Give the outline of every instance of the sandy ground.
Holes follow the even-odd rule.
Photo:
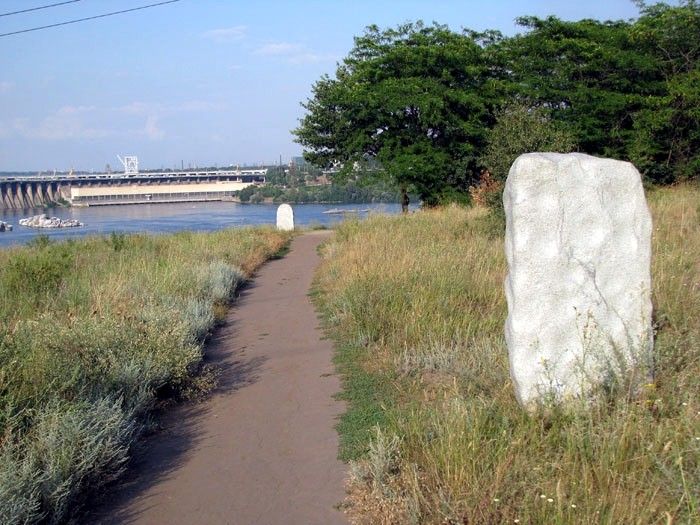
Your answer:
[[[280,524],[325,524],[346,523],[343,514],[334,507],[343,500],[344,465],[337,460],[338,438],[333,426],[344,406],[331,398],[341,387],[331,364],[332,346],[319,331],[317,316],[307,294],[318,259],[316,248],[330,233],[314,232],[295,238],[288,256],[268,263],[242,292],[237,303],[207,349],[207,361],[224,368],[220,383],[214,394],[204,402],[182,406],[166,415],[163,430],[149,438],[131,467],[126,480],[117,487],[104,507],[88,516],[87,523],[275,525]]]

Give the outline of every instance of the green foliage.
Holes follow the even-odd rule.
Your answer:
[[[387,202],[397,202],[399,197],[398,192],[384,181],[375,181],[370,185],[362,184],[352,181],[347,181],[342,184],[337,184],[310,186],[301,186],[286,188],[268,185],[257,187],[248,187],[238,193],[241,202],[258,203],[263,202],[267,199],[275,203],[364,203]]]
[[[202,345],[214,325],[217,312],[229,302],[236,287],[265,260],[279,251],[290,237],[286,234],[264,228],[228,230],[209,234],[182,233],[159,237],[116,235],[62,243],[33,242],[30,246],[0,250],[0,523],[62,522],[68,519],[82,495],[118,475],[143,427],[144,416],[155,405],[157,395],[187,393],[199,384],[190,377],[197,372],[202,354]]]
[[[564,127],[562,123],[553,121],[545,109],[520,102],[507,106],[496,113],[496,124],[487,132],[487,144],[480,162],[487,168],[495,183],[484,197],[484,203],[489,209],[489,216],[480,219],[488,235],[501,235],[505,229],[505,212],[503,208],[502,194],[503,184],[514,161],[521,154],[531,152],[554,152],[567,153],[575,150],[576,146],[574,135]]]
[[[529,32],[500,42],[493,53],[503,72],[502,80],[512,94],[530,101],[536,106],[549,109],[553,118],[566,124],[566,128],[573,132],[582,152],[619,158],[625,158],[627,144],[633,135],[633,114],[643,107],[644,98],[662,89],[652,61],[638,50],[632,39],[628,22],[602,22],[591,20],[570,22],[551,17],[544,19],[533,17],[523,17],[518,20]]]
[[[664,4],[642,5],[642,15],[631,29],[635,42],[651,60],[655,66],[658,76],[664,80],[664,88],[647,99],[644,108],[635,115],[635,125],[636,135],[630,147],[630,157],[652,181],[666,183],[700,177],[700,5],[691,0],[674,7]]]
[[[421,22],[384,30],[370,25],[362,36],[356,37],[354,47],[338,68],[335,78],[323,77],[313,87],[312,97],[304,105],[308,112],[294,132],[298,142],[307,148],[306,158],[314,164],[325,166],[341,163],[346,173],[367,162],[378,162],[382,168],[381,175],[397,186],[416,192],[426,204],[436,204],[442,195],[451,195],[444,188],[466,193],[489,120],[490,90],[487,65],[483,59],[483,50],[471,35],[455,33],[441,25],[425,26]]]
[[[700,176],[700,138],[698,58],[700,54],[700,5],[694,0],[681,0],[678,5],[659,4],[647,5],[639,1],[640,17],[637,21],[564,21],[552,16],[545,18],[526,16],[517,20],[527,31],[508,39],[495,31],[458,33],[438,24],[427,27],[420,22],[383,30],[370,25],[338,68],[334,77],[324,76],[313,86],[312,97],[303,104],[307,112],[295,132],[297,141],[306,148],[306,158],[320,166],[343,165],[339,178],[346,177],[369,163],[380,168],[372,172],[399,188],[415,191],[427,205],[456,199],[477,179],[487,132],[497,120],[497,108],[525,102],[552,121],[551,129],[563,130],[583,153],[634,161],[650,182],[668,183]]]
[[[581,151],[592,154],[632,160],[652,182],[665,183],[699,176],[700,121],[698,117],[698,59],[700,55],[700,7],[694,0],[685,0],[676,6],[660,3],[647,6],[640,1],[641,17],[633,22],[564,21],[554,18],[521,17],[518,21],[528,29],[527,33],[497,43],[491,51],[500,72],[500,80],[506,91],[517,97],[523,97],[548,110],[555,121],[561,121],[573,135]]]
[[[576,150],[576,143],[573,134],[560,123],[553,121],[543,107],[536,107],[523,103],[508,105],[496,113],[496,123],[487,133],[487,144],[481,162],[490,172],[497,181],[505,181],[511,166],[517,157],[523,153],[536,152],[554,152],[567,153]]]
[[[0,281],[3,285],[3,289],[0,293],[8,300],[8,304],[14,302],[13,298],[20,296],[25,298],[24,305],[28,308],[35,308],[49,304],[53,295],[57,293],[67,275],[73,266],[74,256],[72,251],[67,245],[53,244],[41,241],[42,237],[37,237],[33,245],[37,248],[32,252],[24,251],[18,253],[16,257],[12,258],[4,268],[0,269]]]
[[[126,245],[126,236],[123,232],[118,232],[112,231],[109,237],[109,241],[113,250],[117,252],[121,251]]]

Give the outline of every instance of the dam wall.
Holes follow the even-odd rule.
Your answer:
[[[70,186],[58,181],[0,181],[0,209],[23,209],[40,207],[55,204],[68,202],[70,195]]]
[[[225,200],[231,199],[234,193],[250,185],[265,183],[267,169],[257,170],[235,170],[172,172],[152,172],[126,176],[108,174],[5,178],[0,178],[0,209],[25,209],[60,204],[87,206],[119,204],[134,204],[154,202],[187,202]]]
[[[75,206],[92,206],[122,204],[131,204],[161,202],[185,202],[212,201],[232,199],[235,192],[254,184],[249,182],[225,181],[204,183],[187,183],[150,185],[146,184],[136,185],[85,187],[72,187],[70,191],[70,203]]]

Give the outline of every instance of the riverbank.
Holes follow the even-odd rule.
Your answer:
[[[186,232],[164,236],[127,235],[117,234],[56,243],[43,236],[26,246],[0,250],[0,493],[0,522],[7,523],[66,520],[89,490],[94,490],[119,474],[129,456],[131,447],[147,426],[149,411],[167,399],[194,397],[209,386],[214,370],[200,369],[202,344],[217,321],[222,318],[234,292],[261,264],[284,248],[291,236],[269,228],[243,228],[206,234]]]
[[[160,234],[189,230],[196,231],[212,231],[233,227],[237,228],[264,225],[275,226],[277,205],[271,204],[239,204],[231,202],[212,202],[208,203],[151,204],[111,206],[80,208],[53,208],[48,212],[44,210],[0,210],[0,219],[14,225],[14,231],[0,234],[0,248],[29,242],[40,234],[46,234],[53,240],[76,238],[92,235],[108,235],[112,232]],[[294,204],[295,224],[302,227],[325,226],[329,227],[343,220],[342,215],[329,215],[322,212],[334,208],[348,209],[369,208],[371,213],[400,213],[400,206],[396,204],[376,204],[359,206],[355,204]],[[58,229],[36,230],[18,226],[19,219],[45,212],[64,220],[73,219],[83,223],[82,227],[75,229]]]
[[[339,423],[342,457],[351,461],[349,512],[355,524],[415,523],[700,523],[700,402],[700,207],[700,191],[695,187],[653,189],[648,196],[654,220],[653,296],[657,333],[655,343],[656,377],[641,397],[629,400],[614,398],[586,413],[526,414],[517,403],[510,380],[503,328],[506,312],[503,283],[506,270],[502,236],[497,236],[483,210],[452,208],[343,224],[322,251],[324,261],[317,275],[316,296],[338,350],[336,360],[343,377],[343,397],[350,407]]]

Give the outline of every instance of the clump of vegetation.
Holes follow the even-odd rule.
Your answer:
[[[354,523],[694,523],[700,521],[700,405],[697,398],[700,379],[700,190],[692,186],[653,190],[649,195],[654,221],[653,297],[657,327],[655,346],[656,376],[635,399],[612,397],[586,411],[558,410],[530,415],[517,404],[509,375],[507,350],[502,336],[506,309],[502,287],[506,269],[502,238],[490,236],[483,226],[484,209],[443,208],[400,217],[377,217],[343,224],[323,249],[324,261],[316,277],[317,299],[338,349],[337,363],[344,377],[343,395],[350,407],[339,423],[343,457],[352,460],[349,511]]]
[[[504,182],[513,163],[518,156],[524,153],[535,152],[549,152],[568,153],[576,150],[577,145],[575,136],[565,127],[560,123],[553,121],[545,109],[541,107],[535,107],[531,104],[518,103],[506,106],[496,113],[496,124],[487,132],[486,148],[481,158],[481,162],[496,181]]]
[[[118,476],[128,458],[131,446],[143,430],[144,416],[154,407],[159,395],[189,393],[202,356],[202,345],[238,285],[286,244],[290,236],[271,229],[239,229],[206,234],[182,233],[160,237],[116,235],[54,244],[42,236],[29,245],[0,251],[0,523],[60,522],[67,519],[85,493]]]
[[[255,204],[263,202],[286,203],[374,203],[379,202],[386,203],[399,201],[399,192],[382,181],[370,185],[364,184],[358,184],[352,181],[347,181],[342,184],[338,183],[318,185],[298,185],[288,187],[274,184],[261,186],[250,186],[236,193],[241,202]]]
[[[306,148],[305,157],[319,167],[342,166],[338,178],[367,162],[383,168],[375,173],[400,190],[416,193],[426,205],[466,200],[469,186],[476,184],[483,167],[489,167],[497,178],[510,167],[509,155],[544,148],[569,151],[574,144],[587,154],[634,161],[647,180],[662,184],[697,179],[700,172],[700,90],[700,49],[696,44],[700,30],[700,4],[695,0],[681,0],[674,5],[662,3],[648,4],[639,0],[639,19],[627,21],[565,21],[552,16],[544,18],[526,16],[516,19],[524,32],[508,38],[497,31],[454,31],[440,24],[406,23],[394,28],[367,27],[363,34],[356,37],[353,48],[339,64],[334,76],[323,76],[313,85],[311,97],[303,104],[307,112],[294,132],[298,142]],[[514,125],[494,128],[499,121]],[[480,158],[489,141],[485,158]]]
[[[522,102],[506,106],[496,113],[496,124],[487,132],[485,152],[480,159],[481,164],[485,166],[478,183],[469,189],[473,204],[489,208],[489,215],[483,219],[493,234],[498,235],[505,229],[505,213],[503,208],[502,193],[509,170],[517,157],[524,153],[537,152],[549,152],[568,153],[576,149],[576,138],[567,128],[552,120],[545,108]]]

